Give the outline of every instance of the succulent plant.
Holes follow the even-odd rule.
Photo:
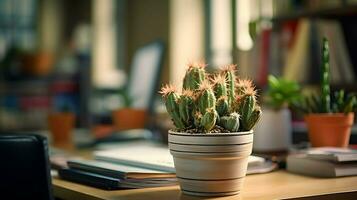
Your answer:
[[[266,97],[267,103],[269,106],[277,110],[291,105],[302,100],[303,98],[300,85],[295,81],[289,80],[282,78],[278,78],[272,75],[268,75],[268,88]]]
[[[228,132],[247,131],[251,130],[258,121],[261,115],[261,109],[257,104],[255,88],[250,80],[242,80],[236,77],[236,65],[230,65],[223,67],[220,71],[213,74],[208,74],[205,70],[205,63],[193,63],[189,64],[183,80],[183,88],[180,94],[173,85],[167,85],[162,88],[160,92],[164,99],[167,111],[178,131],[186,131],[193,128],[196,132],[211,132],[213,129],[221,127]]]

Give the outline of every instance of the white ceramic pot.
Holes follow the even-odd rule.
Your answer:
[[[253,147],[254,151],[263,152],[281,151],[286,150],[291,146],[292,140],[291,134],[292,132],[291,119],[291,115],[290,110],[286,109],[275,110],[271,109],[263,109],[264,114],[261,118],[254,131],[254,143]]]
[[[232,133],[198,134],[180,133],[169,131],[169,147],[170,151],[173,156],[176,171],[176,175],[179,181],[182,192],[189,195],[206,196],[222,196],[239,194],[247,170],[248,158],[252,151],[253,139],[253,131]]]

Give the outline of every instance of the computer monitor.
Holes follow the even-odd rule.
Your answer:
[[[164,53],[164,46],[163,42],[159,41],[155,41],[148,44],[140,48],[136,51],[132,60],[131,67],[131,71],[129,77],[127,88],[128,95],[132,100],[132,107],[139,109],[147,109],[150,113],[153,111],[153,107],[155,95],[159,85],[160,76],[163,63]]]

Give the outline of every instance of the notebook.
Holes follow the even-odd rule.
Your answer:
[[[176,180],[163,180],[159,179],[155,180],[131,179],[123,179],[111,177],[100,174],[90,172],[86,171],[67,168],[69,169],[60,169],[57,174],[63,179],[95,187],[108,190],[125,189],[146,188],[153,187],[170,186],[178,184]]]
[[[125,165],[117,163],[116,164],[100,161],[95,160],[77,159],[73,159],[68,161],[68,166],[72,169],[80,170],[103,175],[110,177],[124,179],[137,179],[154,180],[163,179],[167,180],[171,178],[172,179],[176,179],[175,173],[170,173],[158,170],[150,169],[128,165]]]

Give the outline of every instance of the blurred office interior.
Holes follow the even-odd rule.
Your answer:
[[[356,83],[357,69],[357,19],[357,1],[328,1],[316,0],[310,1],[246,0],[50,0],[0,0],[0,128],[1,132],[12,131],[29,131],[48,130],[49,114],[66,111],[76,114],[75,128],[84,130],[93,137],[100,138],[120,129],[115,123],[114,116],[115,111],[126,107],[145,111],[145,123],[137,125],[165,134],[172,125],[157,91],[162,84],[169,82],[180,86],[188,62],[205,60],[208,70],[214,70],[218,67],[233,63],[237,64],[239,76],[252,78],[261,94],[266,90],[268,74],[285,77],[299,82],[312,89],[318,84],[319,48],[317,42],[319,37],[317,32],[329,26],[327,33],[332,38],[342,38],[341,42],[331,38],[336,45],[336,50],[333,54],[344,51],[343,67],[332,66],[332,90],[343,88],[349,91],[357,91]],[[295,129],[299,131],[299,122]],[[148,101],[139,102],[140,98]],[[165,137],[159,134],[157,138]]]

